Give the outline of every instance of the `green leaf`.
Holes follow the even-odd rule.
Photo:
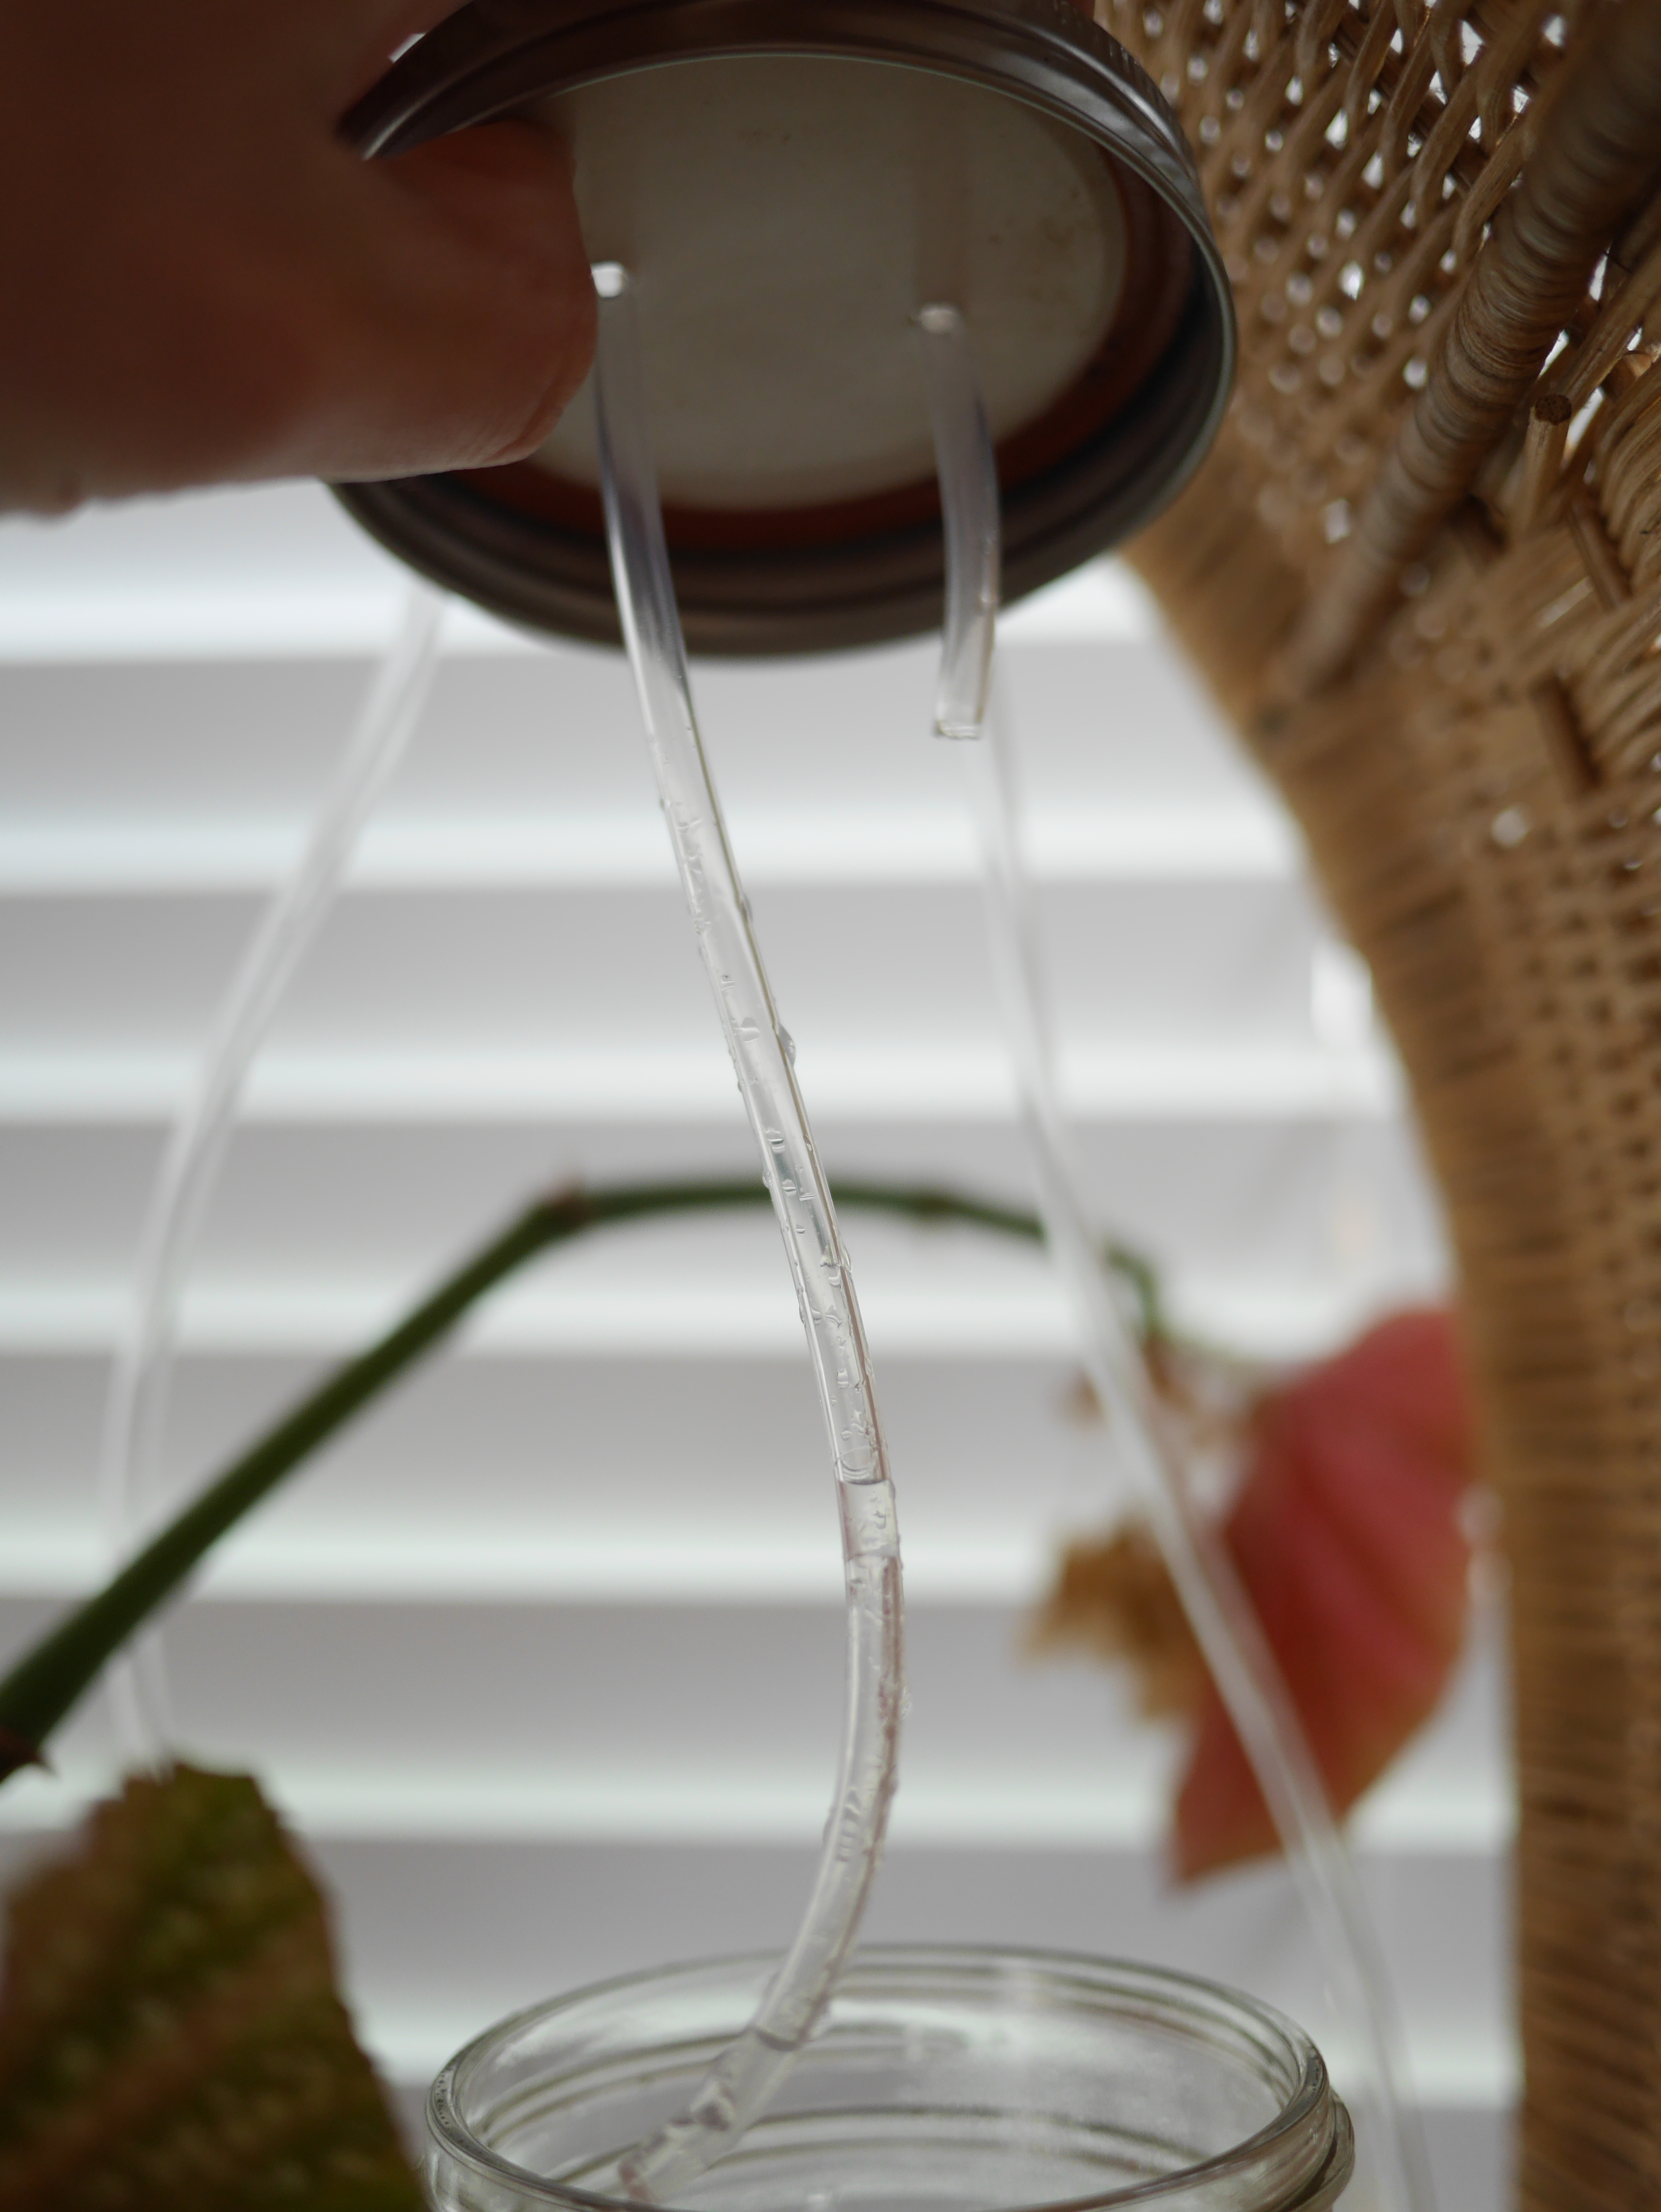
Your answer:
[[[0,1991],[0,2212],[257,2212],[266,2206],[314,2212],[419,2212],[424,2200],[399,2147],[384,2094],[338,1996],[325,1906],[316,1886],[252,1778],[183,1768],[129,1781],[122,1796],[96,1808],[75,1854],[27,1880],[9,1899],[5,1979]]]

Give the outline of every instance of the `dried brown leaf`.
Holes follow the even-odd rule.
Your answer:
[[[1035,1652],[1079,1650],[1104,1662],[1129,1662],[1135,1676],[1140,1708],[1147,1717],[1192,1713],[1198,1705],[1206,1677],[1203,1662],[1163,1560],[1146,1528],[1135,1522],[1124,1525],[1101,1543],[1074,1542],[1065,1552],[1056,1585],[1030,1630],[1029,1648]]]

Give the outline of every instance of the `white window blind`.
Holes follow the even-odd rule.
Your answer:
[[[579,1979],[787,1936],[802,1897],[833,1771],[841,1655],[834,1509],[788,1283],[761,1212],[612,1231],[537,1266],[229,1544],[167,1631],[185,1751],[261,1772],[333,1884],[355,2001],[371,2047],[411,2087],[490,2019]],[[569,1181],[750,1170],[749,1144],[654,809],[625,671],[613,654],[539,648],[458,607],[432,706],[259,1064],[186,1304],[166,1462],[170,1483],[192,1484],[538,1188]],[[401,603],[401,575],[313,487],[281,487],[0,527],[0,1364],[6,1399],[0,1625],[10,1649],[102,1570],[94,1492],[100,1393],[150,1174],[213,1007],[301,829]],[[1101,563],[1010,616],[1002,659],[1022,754],[1067,1090],[1082,1127],[1102,1223],[1156,1256],[1183,1324],[1266,1355],[1323,1348],[1380,1307],[1442,1284],[1439,1236],[1364,972],[1321,917],[1292,827],[1180,668],[1129,572]],[[1317,1973],[1282,1876],[1257,1870],[1174,1898],[1157,1849],[1171,1752],[1104,1675],[1023,1661],[1019,1630],[1063,1534],[1099,1526],[1115,1503],[1102,1437],[1075,1417],[1067,1318],[1037,1255],[974,1233],[847,1220],[891,1428],[910,1579],[911,1705],[894,1830],[871,1934],[1018,1940],[1157,1959],[1241,1983],[1321,2026]],[[787,666],[700,668],[702,719],[830,1173],[949,1181],[1022,1203],[1026,1191],[983,963],[969,824],[950,752],[927,736],[933,653],[927,645]],[[1511,1821],[1489,1622],[1447,1714],[1363,1810],[1355,1832],[1399,1978],[1447,2203],[1499,2205],[1500,2116],[1512,2091],[1504,1869]],[[95,1706],[62,1740],[58,1769],[0,1792],[0,1845],[14,1864],[113,1779],[108,1729]]]

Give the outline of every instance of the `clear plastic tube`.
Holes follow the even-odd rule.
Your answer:
[[[596,387],[605,507],[616,592],[650,754],[682,883],[788,1257],[832,1450],[841,1516],[847,1595],[846,1710],[836,1794],[809,1905],[792,1947],[750,2027],[709,2070],[684,2112],[619,2161],[619,2185],[638,2200],[664,2203],[731,2148],[766,2103],[818,2021],[854,1940],[879,1857],[894,1785],[903,1686],[903,1620],[897,1524],[864,1332],[830,1194],[794,1077],[792,1047],[780,1025],[698,734],[666,544],[642,380],[634,295],[627,273],[611,264],[594,271],[600,305]]]
[[[106,1399],[100,1472],[104,1524],[113,1552],[124,1557],[143,1528],[165,1409],[179,1297],[218,1176],[246,1079],[285,988],[328,913],[362,829],[407,744],[428,696],[438,659],[445,598],[422,583],[411,586],[399,629],[374,680],[297,864],[271,901],[218,1012],[192,1089],[172,1128],[151,1188],[125,1319],[115,1351]],[[129,1765],[155,1765],[167,1754],[173,1735],[169,1696],[158,1640],[152,1632],[112,1669],[108,1686],[119,1748]]]
[[[1013,769],[1007,732],[988,685],[984,738],[966,763],[983,853],[983,885],[995,988],[1019,1084],[1021,1120],[1048,1243],[1074,1310],[1086,1370],[1187,1614],[1270,1810],[1321,1953],[1361,2087],[1357,2130],[1372,2153],[1374,2197],[1389,2212],[1426,2212],[1433,2201],[1425,2154],[1409,2099],[1393,1993],[1371,1916],[1300,1723],[1252,1607],[1221,1544],[1194,1512],[1150,1378],[1093,1233],[1060,1106],[1029,895],[1019,848]],[[948,605],[986,601],[988,486],[992,491],[993,575],[997,574],[996,465],[982,412],[964,401],[977,380],[964,324],[951,308],[932,307],[919,318],[927,335],[926,367],[947,535]],[[978,651],[947,635],[947,664],[991,668],[995,584]],[[948,735],[981,734],[959,724]],[[941,691],[954,690],[949,668]]]
[[[952,455],[952,465],[938,467],[946,557],[941,664],[935,714],[935,732],[943,738],[978,738],[989,708],[1000,580],[1001,527],[999,490],[989,430],[963,316],[949,303],[923,306],[916,318],[928,359],[928,391],[938,456]]]

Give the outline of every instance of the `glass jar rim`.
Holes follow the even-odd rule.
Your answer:
[[[837,1994],[858,1995],[862,1974],[912,1967],[982,1975],[985,1988],[1012,1972],[1048,1977],[1056,1988],[1073,1985],[1156,2006],[1160,1998],[1237,2030],[1271,2057],[1286,2087],[1280,2108],[1268,2122],[1240,2142],[1171,2172],[1098,2192],[1044,2200],[1020,2212],[1106,2212],[1106,2208],[1157,2208],[1179,2193],[1213,2190],[1220,2212],[1315,2212],[1335,2203],[1349,2180],[1354,2163],[1354,2131],[1317,2048],[1302,2029],[1271,2005],[1206,1978],[1132,1961],[1035,1948],[994,1945],[903,1943],[863,1946],[853,1955]],[[721,1973],[764,1972],[778,1965],[777,1953],[757,1950],[648,1968],[587,1984],[522,2009],[483,2032],[453,2057],[435,2078],[427,2101],[427,2128],[437,2149],[490,2182],[510,2186],[529,2204],[571,2208],[573,2212],[642,2212],[636,2201],[550,2179],[515,2164],[480,2139],[463,2116],[462,2101],[469,2079],[516,2038],[563,2014]],[[1275,2192],[1273,2178],[1278,2166],[1306,2137],[1325,2153],[1294,2186]],[[1249,2199],[1237,2193],[1257,2171],[1270,2193]]]

